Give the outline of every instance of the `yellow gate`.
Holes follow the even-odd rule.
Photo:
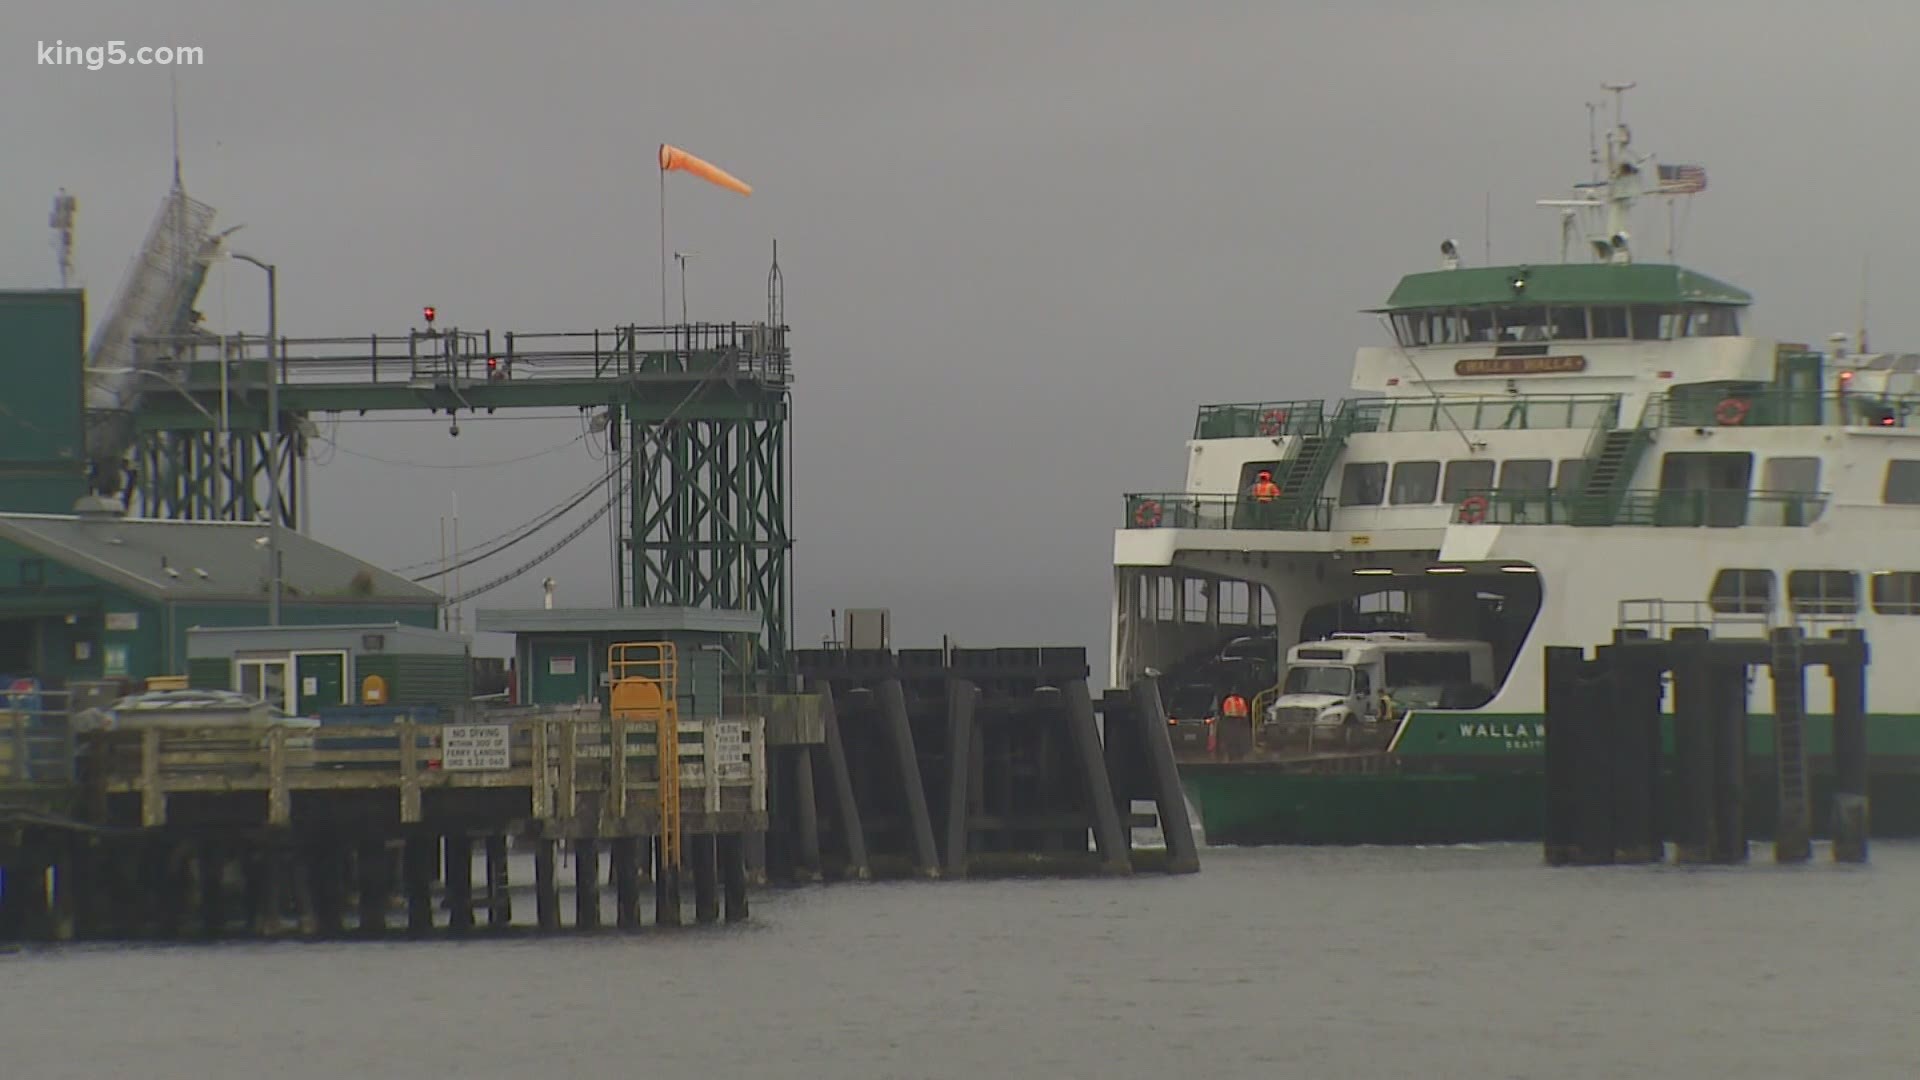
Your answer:
[[[613,720],[652,722],[655,727],[660,819],[661,858],[664,868],[678,869],[681,864],[681,815],[679,747],[677,701],[677,656],[673,642],[618,642],[609,648],[610,712]],[[615,745],[610,752],[625,755],[626,747]]]

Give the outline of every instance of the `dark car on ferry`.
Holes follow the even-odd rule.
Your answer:
[[[1169,726],[1169,735],[1175,752],[1209,753],[1213,748],[1216,735],[1220,694],[1212,684],[1187,684],[1176,688],[1164,703]]]

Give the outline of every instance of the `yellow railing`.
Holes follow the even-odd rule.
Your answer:
[[[676,869],[681,865],[682,837],[677,672],[677,653],[673,642],[657,641],[616,643],[609,648],[610,716],[616,725],[626,722],[651,722],[655,725],[660,812],[661,861],[663,868]]]

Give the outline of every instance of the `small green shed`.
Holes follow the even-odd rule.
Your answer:
[[[471,699],[471,645],[466,636],[399,623],[310,626],[193,627],[187,633],[189,687],[196,689],[229,689],[251,694],[297,715],[313,715],[318,709],[360,705],[433,706],[450,716]],[[381,679],[384,701],[367,701],[362,690],[369,676]]]
[[[609,647],[620,642],[670,641],[677,649],[680,715],[691,719],[719,717],[723,695],[739,695],[743,680],[757,669],[762,622],[758,612],[679,607],[632,607],[628,608],[484,610],[477,612],[477,630],[511,634],[515,637],[516,699],[528,704],[569,704],[607,700]]]

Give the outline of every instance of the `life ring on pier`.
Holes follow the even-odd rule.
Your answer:
[[[1282,409],[1271,409],[1262,414],[1259,420],[1258,428],[1260,435],[1268,437],[1276,437],[1284,433],[1289,417],[1289,411]]]
[[[1146,499],[1138,503],[1133,518],[1135,525],[1142,528],[1154,528],[1159,526],[1162,520],[1162,508],[1156,500]]]
[[[1461,501],[1458,508],[1458,519],[1461,524],[1478,524],[1484,521],[1489,507],[1488,499],[1481,495],[1471,495]]]
[[[1749,413],[1750,407],[1748,402],[1740,398],[1730,397],[1722,400],[1716,407],[1714,413],[1716,422],[1721,426],[1738,426],[1743,424]]]

